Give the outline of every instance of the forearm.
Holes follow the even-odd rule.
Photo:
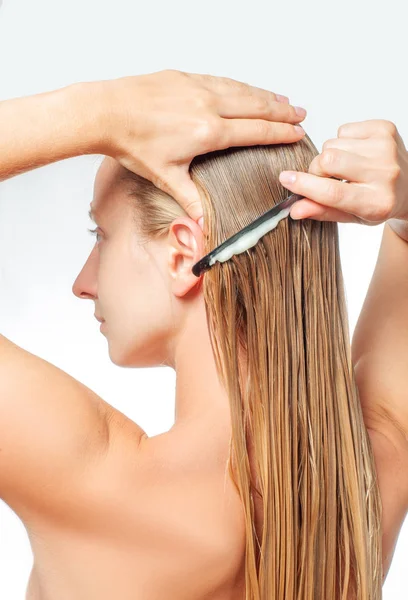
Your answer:
[[[73,84],[58,90],[25,97],[0,101],[0,181],[53,162],[84,154],[102,153],[106,143],[103,122],[103,105],[101,93],[103,82]]]

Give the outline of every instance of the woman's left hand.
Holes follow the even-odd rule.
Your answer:
[[[285,171],[280,174],[280,183],[291,191],[300,194],[306,198],[296,202],[292,207],[290,214],[291,218],[308,218],[324,221],[351,222],[373,225],[378,225],[390,219],[401,219],[408,222],[408,153],[395,125],[391,121],[381,120],[371,120],[342,125],[339,129],[337,138],[326,141],[323,145],[322,153],[315,157],[309,167],[309,172]],[[295,174],[295,180],[292,184],[283,179],[286,173]]]

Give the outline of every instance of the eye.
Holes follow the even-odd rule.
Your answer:
[[[99,243],[98,236],[100,236],[100,232],[99,234],[98,228],[94,229],[87,229],[87,230],[91,235],[95,235],[97,238],[97,243]]]

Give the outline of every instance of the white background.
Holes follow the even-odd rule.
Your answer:
[[[0,16],[0,100],[48,91],[79,81],[90,81],[152,72],[168,68],[230,77],[289,96],[291,102],[309,109],[303,125],[319,149],[325,140],[335,137],[342,123],[372,119],[387,119],[396,123],[406,144],[408,140],[406,61],[406,5],[403,0],[330,2],[325,0],[292,1],[242,0],[193,2],[184,0],[140,2],[128,0],[3,0]],[[105,339],[93,317],[93,302],[82,302],[71,294],[72,284],[94,243],[85,228],[92,226],[86,214],[93,194],[93,181],[101,156],[76,157],[23,174],[0,184],[0,331],[14,342],[67,371],[142,426],[150,436],[168,430],[173,422],[175,373],[167,368],[136,370],[122,369],[110,363]],[[352,334],[373,272],[383,228],[340,224],[341,250]],[[23,525],[5,504],[0,503],[0,599],[23,600],[33,557]],[[406,520],[383,591],[385,600],[406,600],[408,533]]]

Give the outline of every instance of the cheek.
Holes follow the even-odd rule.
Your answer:
[[[163,325],[163,319],[168,319],[168,308],[170,304],[170,294],[165,282],[159,273],[155,273],[151,266],[144,269],[131,264],[127,266],[123,265],[117,268],[111,282],[112,286],[109,293],[110,300],[115,307],[118,320],[123,328],[129,327],[141,331],[152,331]]]
[[[144,250],[136,251],[125,245],[113,247],[101,259],[99,278],[100,282],[99,289],[101,308],[106,310],[106,321],[110,317],[111,332],[115,331],[120,338],[128,337],[126,332],[137,332],[141,335],[145,332],[154,335],[161,329],[166,328],[166,324],[171,318],[171,297],[169,293],[169,282],[164,274],[159,271],[158,265],[154,263]]]
[[[169,303],[164,301],[166,297],[163,291],[156,293],[154,287],[148,288],[144,285],[132,290],[130,294],[122,304],[122,308],[108,337],[110,357],[112,361],[119,366],[142,368],[154,367],[164,363],[168,358],[171,338],[174,333],[174,327],[172,323],[172,312],[169,308]]]
[[[149,275],[145,273],[127,284],[126,312],[132,323],[142,329],[146,328],[151,330],[156,329],[162,325],[167,316],[170,297],[167,289],[163,282],[154,277],[150,271]]]

